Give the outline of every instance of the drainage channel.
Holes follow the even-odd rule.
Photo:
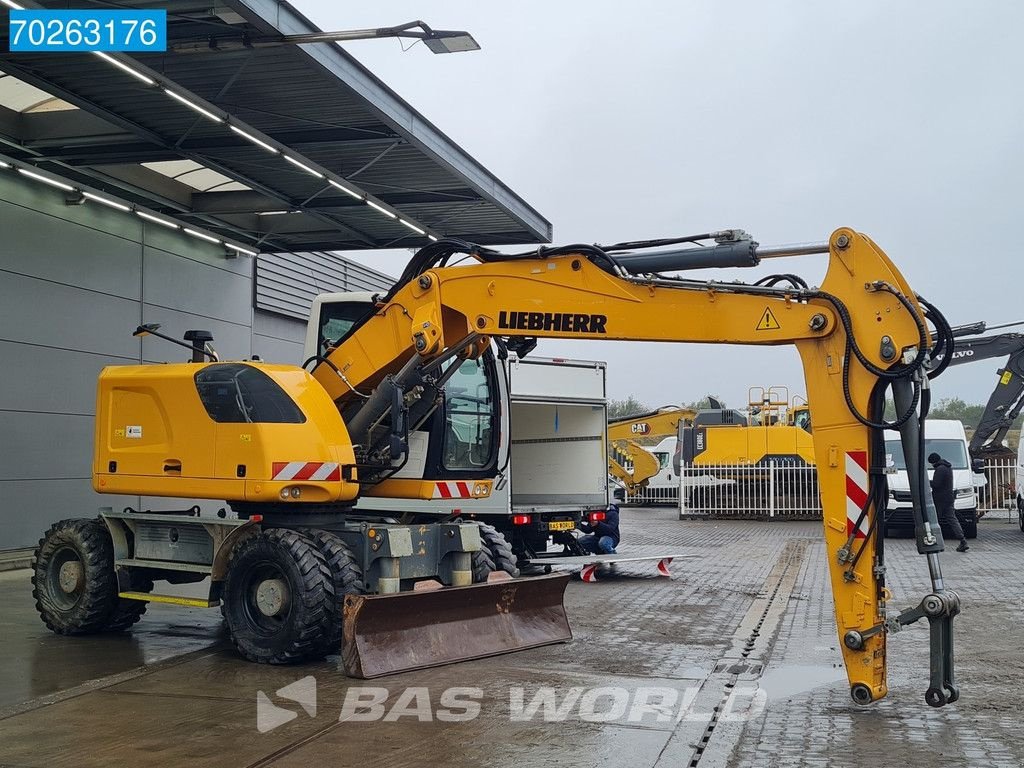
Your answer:
[[[708,682],[718,676],[722,689],[721,699],[711,709],[711,716],[687,764],[688,768],[702,768],[708,764],[701,759],[712,752],[719,758],[713,762],[724,762],[736,744],[726,745],[721,738],[712,740],[720,723],[720,717],[742,675],[747,682],[757,680],[762,673],[795,585],[808,544],[807,540],[788,541],[759,595],[753,602],[741,621],[735,634],[733,648],[720,658]],[[738,741],[740,729],[731,734]]]

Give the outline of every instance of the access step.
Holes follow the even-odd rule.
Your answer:
[[[220,606],[220,600],[213,600],[205,598],[187,597],[130,591],[128,592],[119,592],[118,597],[125,599],[168,604],[181,605],[191,607],[208,608]]]

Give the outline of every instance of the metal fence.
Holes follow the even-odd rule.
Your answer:
[[[821,519],[822,513],[815,466],[793,466],[771,462],[765,466],[729,465],[687,466],[682,468],[681,491],[669,495],[664,491],[676,489],[644,489],[633,495],[634,503],[650,503],[643,494],[660,493],[654,503],[665,503],[677,500],[681,517],[812,519]],[[1016,461],[1008,460],[986,460],[984,469],[985,483],[977,488],[979,513],[994,517],[1002,513],[1012,520],[1017,520]]]
[[[669,486],[637,487],[632,490],[628,490],[626,494],[626,503],[636,505],[674,505],[678,504],[679,490],[678,484]]]
[[[815,466],[795,466],[773,461],[763,465],[715,465],[683,466],[679,497],[680,517],[711,517],[749,519],[773,518],[786,519],[821,519],[822,511],[818,489]]]
[[[992,459],[985,462],[984,474],[986,482],[978,491],[978,511],[992,516],[1002,513],[1016,519],[1017,514],[1016,463],[1014,459]]]

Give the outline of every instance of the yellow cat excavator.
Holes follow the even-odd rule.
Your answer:
[[[64,520],[50,529],[36,554],[34,588],[41,617],[57,632],[75,633],[125,627],[138,618],[156,580],[211,580],[210,605],[223,601],[228,628],[238,650],[253,660],[281,663],[322,655],[341,642],[346,671],[365,677],[568,639],[561,604],[564,577],[486,580],[479,528],[470,521],[378,520],[360,515],[357,501],[363,495],[428,499],[453,493],[466,498],[488,495],[504,457],[493,385],[493,358],[513,349],[522,357],[541,337],[796,346],[803,364],[809,400],[815,404],[814,446],[824,511],[824,530],[839,637],[854,700],[863,705],[886,695],[886,635],[923,617],[931,626],[931,680],[925,699],[935,707],[957,699],[951,625],[960,601],[943,583],[939,558],[943,546],[921,454],[930,380],[943,367],[932,364],[952,342],[948,324],[910,286],[882,250],[863,234],[840,228],[824,244],[764,249],[739,230],[609,246],[575,245],[508,255],[464,242],[443,239],[419,250],[393,288],[365,314],[335,318],[337,335],[305,367],[211,360],[207,335],[192,333],[193,363],[106,368],[99,379],[94,485],[98,492],[227,500],[222,517],[106,510],[98,520]],[[883,428],[899,428],[910,476],[919,552],[925,554],[932,587],[918,606],[896,614],[888,611],[881,518],[886,505]],[[756,265],[767,258],[827,253],[829,270],[819,289],[788,273],[749,284],[686,279],[679,271]],[[456,371],[480,373],[449,408],[445,385]],[[898,414],[893,424],[882,422],[886,391],[891,389]],[[446,587],[414,590],[432,580]]]
[[[609,419],[607,432],[609,456],[608,461],[609,473],[632,491],[637,488],[646,486],[647,482],[661,470],[661,462],[637,439],[663,438],[677,435],[681,423],[689,423],[696,415],[696,411],[678,406],[665,406],[656,410]]]

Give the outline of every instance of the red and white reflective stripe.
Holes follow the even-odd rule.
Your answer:
[[[585,565],[580,573],[581,580],[585,582],[592,583],[596,582],[597,578],[596,574],[597,564]]]
[[[856,531],[857,521],[868,498],[868,463],[866,451],[852,451],[846,453],[846,477],[847,535],[854,534],[855,538],[866,538],[869,528],[869,523],[866,514]]]
[[[657,570],[660,575],[666,577],[671,578],[671,574],[668,567],[671,563],[673,558],[669,557],[668,558],[664,558],[658,562],[657,566]]]
[[[279,480],[283,481],[296,480],[323,481],[341,481],[340,464],[332,462],[274,462],[272,466],[272,480]]]
[[[433,499],[449,499],[456,498],[461,499],[472,498],[471,488],[469,482],[460,481],[456,482],[436,482],[433,493]]]

